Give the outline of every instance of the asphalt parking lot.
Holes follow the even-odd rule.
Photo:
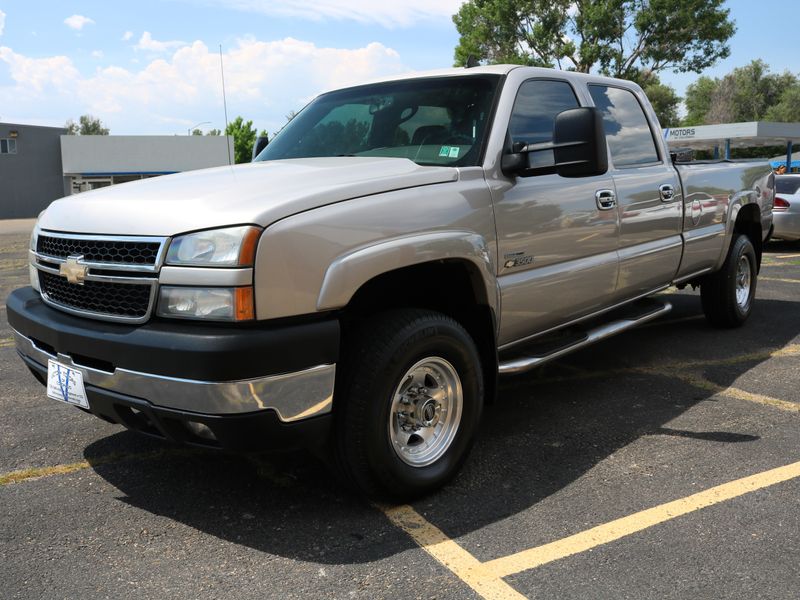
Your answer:
[[[697,292],[671,292],[673,312],[661,320],[588,349],[532,373],[503,381],[499,401],[486,410],[481,437],[464,472],[445,490],[411,506],[373,506],[346,494],[315,459],[305,454],[252,458],[178,449],[129,432],[51,400],[17,358],[3,306],[0,310],[0,557],[2,598],[425,598],[800,598],[800,289],[800,245],[773,243],[767,248],[753,316],[742,330],[711,330],[703,319]],[[0,227],[0,297],[27,283],[27,227]]]

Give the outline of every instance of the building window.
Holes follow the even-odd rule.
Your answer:
[[[16,154],[17,150],[16,139],[10,138],[2,138],[0,141],[0,154]]]

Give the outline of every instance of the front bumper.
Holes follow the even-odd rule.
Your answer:
[[[282,425],[294,424],[331,414],[340,325],[334,320],[266,328],[258,324],[243,327],[155,321],[139,326],[115,324],[72,316],[45,305],[37,292],[28,287],[13,291],[7,301],[8,320],[13,330],[18,352],[37,377],[46,376],[48,358],[80,370],[86,385],[91,411],[101,417],[139,430],[127,411],[132,407],[136,414],[149,414],[152,427],[163,437],[184,441],[167,427],[160,427],[163,419],[219,424],[249,421],[273,422]]]

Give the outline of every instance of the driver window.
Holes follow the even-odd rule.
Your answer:
[[[554,124],[556,115],[566,110],[580,107],[580,105],[572,88],[566,81],[544,80],[529,80],[521,85],[516,97],[510,121],[509,132],[513,143],[534,144],[552,141]]]

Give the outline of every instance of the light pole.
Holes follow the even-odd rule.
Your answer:
[[[206,124],[210,124],[212,122],[207,121],[205,122],[203,122],[199,123],[188,129],[187,130],[187,135],[192,135],[191,131],[202,125]]]

